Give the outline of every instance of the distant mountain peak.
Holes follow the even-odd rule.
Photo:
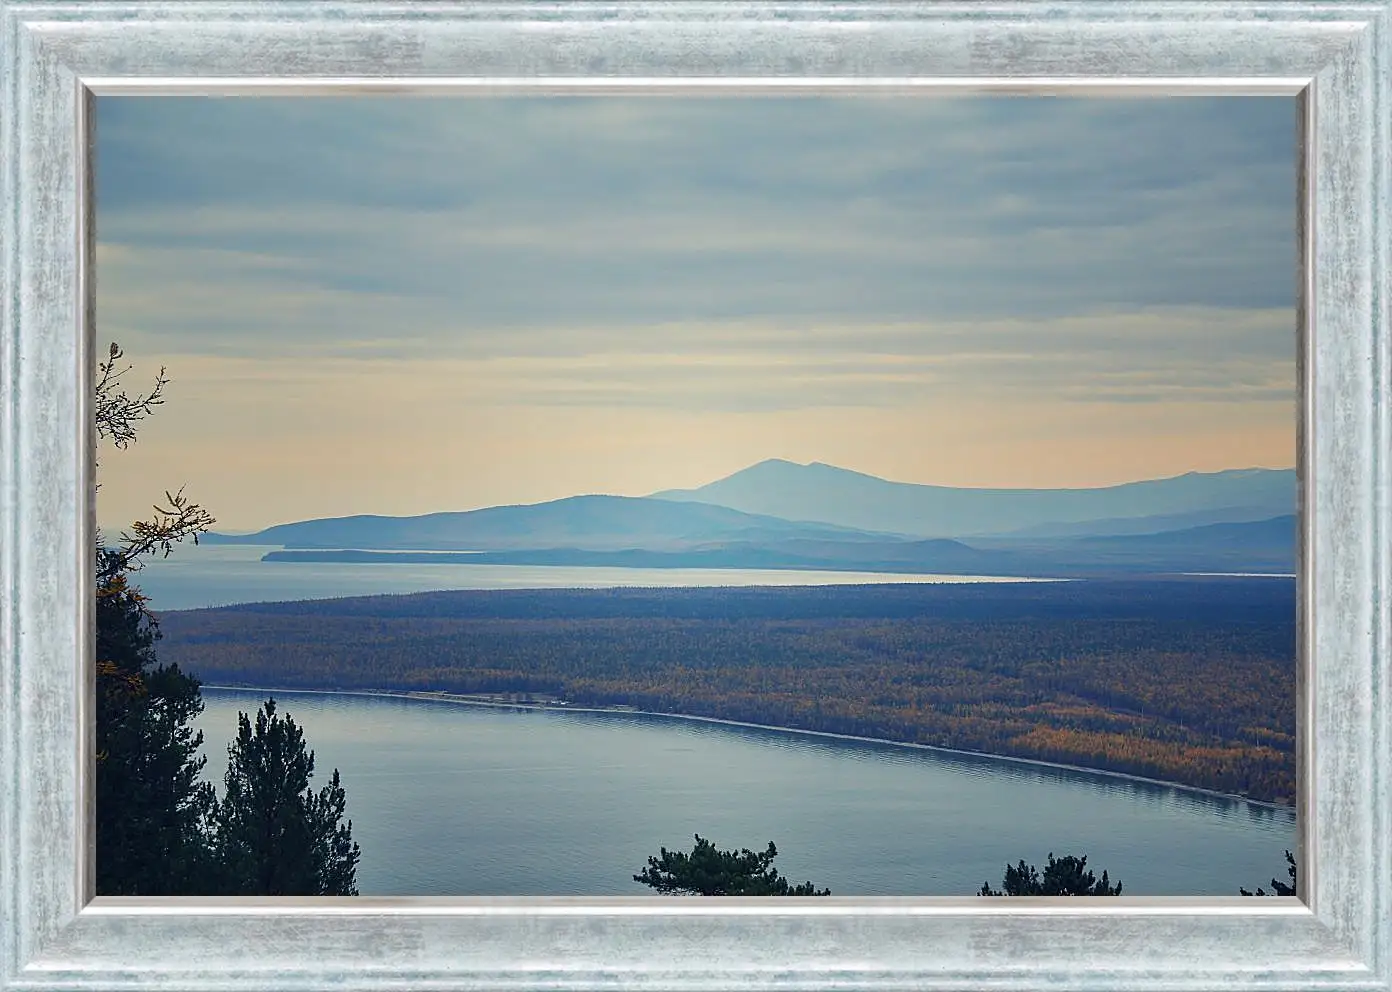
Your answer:
[[[1120,520],[1163,517],[1205,522],[1205,514],[1228,521],[1266,518],[1294,512],[1296,484],[1293,469],[1238,468],[1209,472],[1191,471],[1175,476],[1102,486],[1046,489],[963,487],[901,482],[819,461],[802,464],[781,458],[769,458],[696,489],[668,490],[651,494],[654,499],[699,502],[798,521],[815,522],[923,537],[958,537],[1016,531],[1039,526],[1107,521],[1110,527]]]
[[[881,477],[820,461],[802,463],[782,458],[768,458],[748,466],[722,478],[711,485],[736,478],[772,474],[807,476],[810,473],[850,478],[868,479],[884,483],[890,481]],[[695,490],[669,490],[669,492],[690,491]]]
[[[730,480],[770,469],[823,472],[851,478],[868,479],[892,485],[947,489],[969,492],[1080,492],[1115,489],[1125,486],[1153,484],[1179,480],[1252,478],[1282,473],[1293,473],[1293,468],[1273,468],[1257,466],[1211,470],[1190,470],[1173,475],[1096,485],[1053,487],[1023,486],[1019,487],[966,485],[954,486],[937,483],[907,482],[818,460],[803,463],[780,457],[770,457],[751,464],[705,485],[688,490],[674,489],[651,494],[662,499],[663,493],[688,493],[710,488]]]
[[[467,511],[443,512],[406,517],[360,516],[313,519],[278,525],[248,535],[207,534],[207,543],[262,544],[301,548],[439,550],[481,551],[556,548],[613,550],[634,548],[669,549],[735,541],[896,539],[890,535],[819,522],[803,523],[703,502],[601,494],[581,494],[533,504],[498,505]]]

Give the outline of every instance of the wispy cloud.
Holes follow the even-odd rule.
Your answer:
[[[827,423],[856,422],[881,441],[860,445],[862,459],[888,467],[913,463],[874,447],[900,443],[913,424],[985,401],[1015,412],[992,428],[1030,444],[1025,423],[1054,424],[1057,450],[1089,453],[1054,459],[1059,483],[1136,473],[1139,457],[1091,444],[1117,416],[1156,439],[1194,430],[1196,408],[1267,440],[1246,447],[1262,458],[1293,440],[1295,109],[1290,100],[1244,98],[1143,100],[981,98],[923,99],[313,99],[101,98],[98,111],[98,333],[172,368],[199,392],[227,382],[260,405],[231,424],[288,445],[356,418],[333,397],[354,396],[367,410],[405,403],[419,418],[487,415],[488,423],[545,423],[571,440],[545,456],[603,459],[590,432],[657,417],[695,446],[684,465],[726,466],[738,435],[804,452]],[[1179,466],[1180,442],[1153,440],[1154,475]],[[936,474],[969,482],[984,462],[959,453]],[[690,417],[729,425],[705,442]],[[179,411],[193,430],[205,417],[193,407]],[[837,461],[832,440],[810,457]],[[236,406],[233,391],[204,408]],[[978,436],[980,451],[1009,450]]]
[[[453,306],[456,327],[592,317],[627,322],[768,312],[941,316],[1062,313],[1166,305],[1289,307],[1294,297],[1294,110],[1289,101],[1245,99],[1115,101],[977,99],[817,100],[189,100],[103,100],[99,224],[102,240],[132,247],[233,249],[283,259],[305,288],[434,297]]]

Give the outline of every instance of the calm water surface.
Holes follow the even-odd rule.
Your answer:
[[[496,709],[421,700],[278,692],[279,704],[301,724],[317,756],[318,786],[340,768],[362,857],[358,881],[364,895],[643,895],[650,891],[630,879],[660,847],[689,849],[696,831],[725,848],[779,845],[778,868],[795,882],[811,880],[839,895],[971,895],[987,880],[999,887],[1004,865],[1022,858],[1041,866],[1049,852],[1083,854],[1136,895],[1229,895],[1284,875],[1283,851],[1295,843],[1294,812],[1115,778],[895,746],[635,715]],[[220,785],[238,710],[253,711],[265,693],[204,688],[209,777]]]
[[[949,576],[827,571],[704,569],[656,569],[504,565],[299,562],[261,562],[261,556],[277,547],[226,545],[191,545],[177,549],[169,559],[147,563],[134,580],[158,610],[179,610],[253,602],[285,601],[461,589],[602,588],[621,586],[664,587],[771,585],[817,585],[920,582],[1013,582],[1037,580],[975,576]]]

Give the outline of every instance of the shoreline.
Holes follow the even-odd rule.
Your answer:
[[[277,688],[254,686],[216,685],[206,682],[201,688],[217,690],[276,693],[358,696],[440,702],[464,706],[561,712],[632,715],[762,730],[792,735],[802,735],[978,758],[1116,779],[1172,789],[1205,797],[1243,803],[1277,811],[1295,811],[1294,805],[1264,801],[1195,786],[1110,770],[1030,758],[886,739],[688,714],[654,711],[618,706],[578,706],[516,702],[496,702],[467,695],[417,690],[366,690]]]

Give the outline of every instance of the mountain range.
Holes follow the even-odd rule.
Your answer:
[[[695,490],[667,490],[645,497],[582,495],[540,503],[401,517],[365,515],[298,521],[243,535],[207,534],[208,543],[279,546],[267,560],[435,562],[451,560],[506,564],[606,565],[639,567],[781,568],[1049,576],[1148,571],[1294,571],[1296,479],[1292,470],[1249,469],[1187,475],[1102,488],[1057,490],[968,489],[899,483],[819,463],[800,465],[775,458]]]
[[[833,524],[794,522],[771,515],[753,514],[713,504],[676,502],[652,498],[586,495],[527,505],[515,505],[405,517],[367,515],[316,519],[279,525],[248,535],[208,535],[216,543],[279,545],[292,548],[365,548],[385,550],[440,550],[483,551],[567,548],[578,550],[612,550],[618,548],[680,550],[715,543],[741,542],[756,543],[795,537],[850,541],[895,539],[895,535],[868,532]]]
[[[1085,534],[1103,520],[1111,533],[1144,533],[1213,523],[1263,519],[1295,513],[1296,483],[1294,470],[1247,469],[1202,473],[1088,489],[994,489],[946,487],[895,482],[821,463],[803,465],[772,458],[697,489],[654,492],[654,498],[715,504],[747,512],[930,537],[965,537],[1020,532]]]

